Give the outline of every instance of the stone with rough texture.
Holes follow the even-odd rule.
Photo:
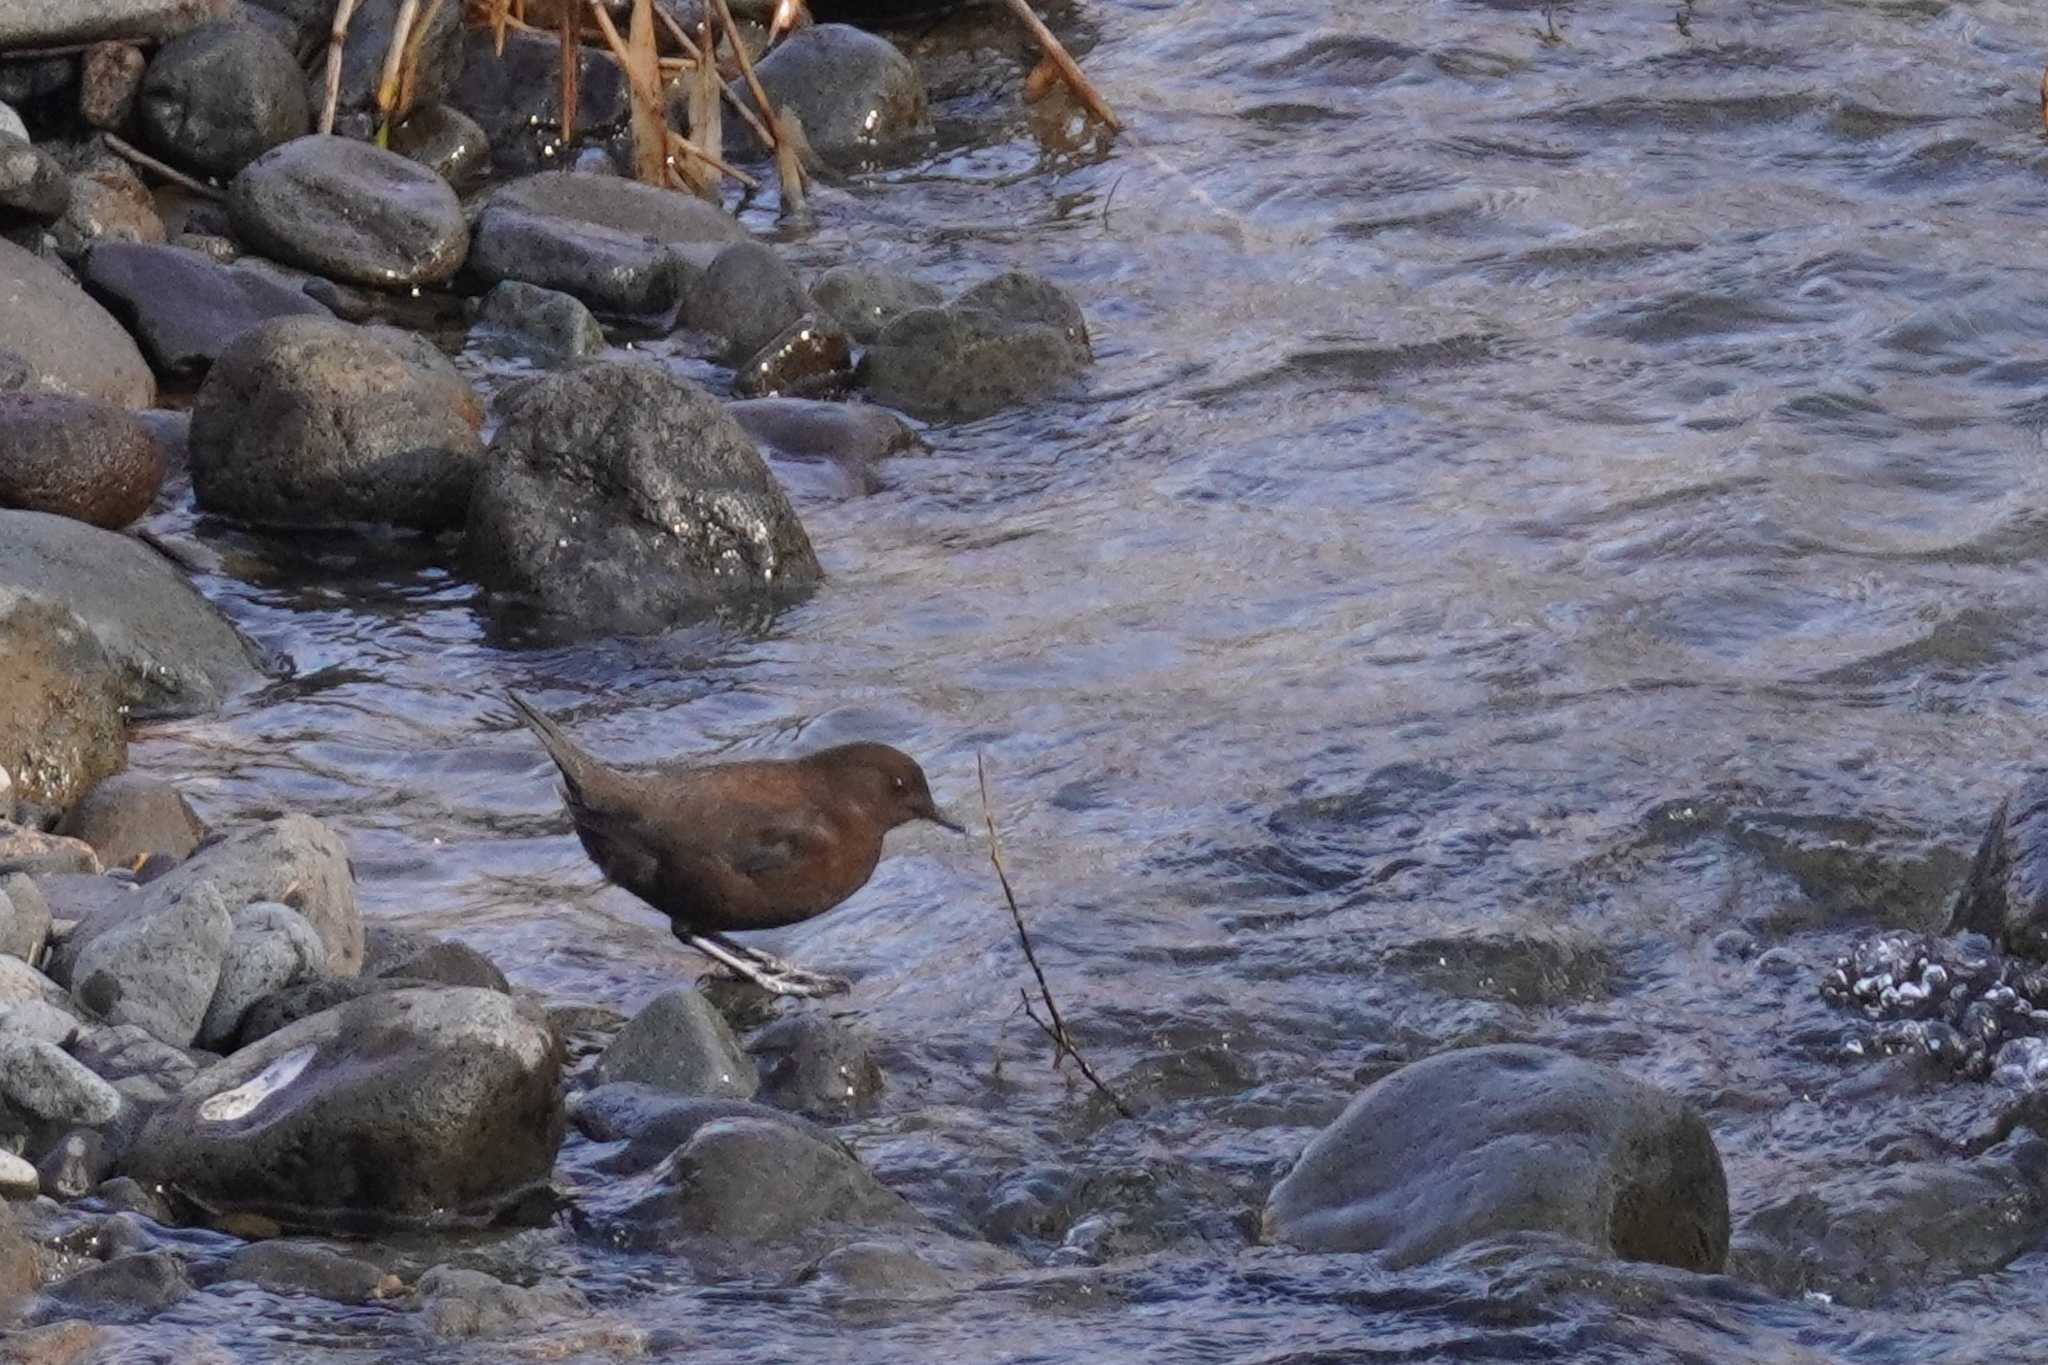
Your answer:
[[[393,152],[334,136],[309,135],[276,147],[248,165],[229,186],[229,208],[238,235],[264,254],[336,280],[389,287],[439,284],[454,275],[468,251],[469,231],[453,189],[433,171]],[[350,206],[347,213],[335,212],[336,203]]]
[[[251,1282],[271,1292],[281,1294],[302,1294],[340,1303],[360,1304],[382,1297],[387,1274],[376,1265],[323,1247],[279,1239],[243,1246],[227,1260],[226,1278]]]
[[[114,1087],[127,1103],[142,1106],[158,1106],[180,1091],[198,1070],[198,1064],[182,1049],[161,1040],[140,1025],[126,1024],[100,1028],[80,1035],[70,1049],[78,1061]]]
[[[97,244],[115,242],[162,244],[168,234],[148,186],[130,165],[89,145],[72,165],[71,191],[64,214],[49,232],[58,254],[73,265]]]
[[[37,962],[51,929],[52,919],[48,904],[36,882],[24,873],[0,874],[0,954],[9,955],[28,963]]]
[[[61,987],[22,959],[9,955],[0,957],[0,1007],[8,1010],[40,1003],[68,1003],[68,998]]]
[[[33,1199],[41,1192],[42,1182],[37,1168],[18,1155],[0,1149],[0,1199],[13,1200]]]
[[[155,384],[145,360],[128,334],[60,270],[8,241],[0,240],[0,348],[18,354],[31,375],[28,388],[99,400],[125,407],[147,407],[155,400]]]
[[[488,958],[464,944],[374,925],[365,929],[365,951],[362,971],[365,976],[460,986],[472,986],[508,993],[511,987],[502,973]]]
[[[9,824],[0,824],[0,873],[59,874],[72,872],[92,874],[101,871],[101,864],[90,846],[79,840],[46,833],[39,829]]]
[[[83,1005],[113,1024],[135,1024],[164,1041],[180,1048],[192,1045],[217,986],[232,930],[231,914],[215,886],[204,882],[182,890],[174,901],[105,929],[81,948],[70,970],[70,988]]]
[[[11,773],[14,802],[55,815],[66,809],[98,780],[123,768],[127,762],[122,680],[98,642],[71,613],[49,602],[19,598],[10,601],[0,574],[0,764]],[[9,515],[43,515],[0,513],[0,537],[4,537]]]
[[[581,1291],[568,1284],[526,1287],[510,1284],[480,1271],[443,1265],[431,1268],[421,1276],[416,1289],[428,1328],[438,1338],[458,1340],[531,1332],[552,1321],[588,1315],[589,1305]]]
[[[111,1086],[50,1041],[14,1033],[0,1033],[0,1097],[13,1109],[48,1122],[93,1127],[111,1122],[121,1110],[121,1097]]]
[[[884,1186],[846,1151],[786,1125],[750,1118],[732,1118],[708,1122],[672,1157],[646,1212],[663,1214],[681,1232],[745,1241],[770,1241],[796,1236],[825,1224],[919,1226],[925,1221],[907,1201]]]
[[[84,262],[80,278],[88,291],[137,337],[156,372],[168,379],[196,383],[233,342],[252,328],[274,318],[292,316],[330,317],[328,310],[301,291],[255,271],[227,266],[183,247],[109,242],[95,247]]]
[[[1087,327],[1078,307],[1064,291],[1040,278],[1014,271],[974,286],[945,306],[914,309],[890,321],[862,358],[859,375],[877,399],[927,420],[974,420],[1009,404],[1037,396],[1085,368],[1092,357]]]
[[[222,963],[219,980],[196,1037],[199,1047],[226,1052],[238,1035],[246,1015],[258,1000],[275,992],[321,976],[327,962],[324,942],[305,918],[281,904],[257,902],[233,913],[233,928]]]
[[[430,169],[459,191],[466,191],[480,184],[490,170],[490,146],[487,134],[477,122],[457,108],[442,103],[419,106],[391,129],[390,149]]]
[[[843,392],[853,381],[852,340],[844,330],[809,313],[787,327],[736,368],[733,385],[735,396],[745,399],[785,396],[800,397]]]
[[[810,585],[823,575],[807,535],[781,489],[745,435],[709,394],[692,383],[649,366],[597,363],[539,380],[507,400],[489,465],[478,483],[469,518],[468,557],[497,607],[516,604],[582,630],[653,628],[743,600],[781,599]]]
[[[689,325],[725,339],[731,355],[744,358],[759,351],[810,311],[810,299],[793,271],[774,249],[761,242],[740,242],[722,249],[687,295],[684,312]]]
[[[206,510],[260,525],[330,526],[369,522],[434,531],[462,520],[484,451],[472,420],[475,399],[461,379],[428,369],[371,331],[331,319],[284,318],[248,330],[220,356],[195,400],[189,442],[195,499]]]
[[[545,217],[514,207],[490,206],[479,217],[469,261],[470,272],[479,283],[517,281],[564,293],[609,316],[653,316],[670,312],[685,294],[688,270],[679,252],[651,239],[592,224]]]
[[[146,60],[140,48],[131,43],[110,41],[96,44],[85,53],[81,62],[79,108],[81,117],[92,127],[118,132],[128,121],[133,111],[146,68]]]
[[[22,1226],[18,1216],[9,1208],[0,1205],[0,1310],[11,1311],[25,1297],[41,1286],[43,1272],[43,1253]]]
[[[779,1018],[748,1040],[747,1051],[757,1064],[760,1080],[759,1099],[778,1107],[826,1117],[841,1117],[868,1107],[883,1090],[883,1077],[877,1060],[874,1038],[863,1028],[817,1013],[806,1012]]]
[[[219,18],[233,10],[232,0],[60,0],[0,0],[0,49],[50,47],[113,37],[164,39],[173,37],[208,20]]]
[[[545,362],[599,354],[606,344],[603,330],[588,308],[571,295],[514,280],[502,280],[482,300],[478,315],[477,328],[512,348],[524,351]]]
[[[816,305],[860,343],[872,343],[892,320],[906,312],[943,303],[944,294],[934,286],[881,267],[861,265],[841,265],[824,271],[814,282],[809,291]]]
[[[798,30],[757,64],[757,75],[773,106],[798,115],[811,148],[822,158],[841,167],[856,166],[927,126],[927,94],[915,67],[890,41],[849,26],[825,23]],[[734,144],[749,136],[739,120],[728,121]]]
[[[201,26],[164,45],[150,62],[140,92],[139,119],[151,145],[167,162],[198,175],[229,178],[269,149],[308,133],[311,119],[305,85],[289,49],[259,24],[230,19]]]
[[[1416,1264],[1487,1236],[1524,1230],[1562,1235],[1622,1257],[1719,1272],[1728,1253],[1729,1217],[1725,1176],[1710,1132],[1697,1113],[1679,1100],[1609,1068],[1536,1046],[1505,1045],[1453,1051],[1406,1066],[1373,1084],[1315,1139],[1272,1192],[1263,1215],[1265,1237],[1313,1252],[1378,1252],[1394,1267]]]
[[[1954,904],[1949,933],[1981,932],[2006,952],[2038,960],[2048,959],[2048,773],[2034,773],[1995,809],[1967,879]]]
[[[671,990],[651,1001],[622,1030],[600,1058],[594,1074],[598,1084],[637,1083],[681,1094],[750,1099],[756,1090],[755,1070],[724,1017],[699,993],[686,987]]]
[[[0,131],[0,229],[41,226],[53,223],[64,214],[70,199],[70,179],[62,166],[51,156],[19,137]]]
[[[99,401],[49,393],[0,393],[0,507],[49,513],[116,530],[147,513],[166,475],[166,456],[150,429],[125,409]]]
[[[489,138],[493,163],[504,173],[530,172],[552,163],[560,152],[559,40],[553,33],[507,32],[503,54],[494,51],[490,30],[480,27],[467,34],[468,61],[448,101],[478,121]],[[592,45],[582,47],[576,87],[576,126],[579,139],[599,140],[625,122],[628,112],[627,87],[618,66]]]
[[[0,619],[19,602],[39,603],[63,609],[98,643],[117,674],[120,697],[138,718],[192,714],[215,708],[225,697],[260,677],[252,650],[171,561],[140,541],[64,518],[26,511],[0,511]]]
[[[70,809],[57,832],[91,844],[106,867],[130,867],[150,854],[161,852],[182,860],[193,852],[205,829],[179,790],[169,782],[131,771],[100,780]]]
[[[201,1073],[146,1124],[128,1163],[138,1180],[170,1182],[222,1212],[257,1212],[295,1226],[334,1227],[436,1222],[491,1213],[547,1179],[563,1132],[559,1043],[537,1009],[494,991],[427,986],[370,996],[287,1027]]]
[[[45,1290],[46,1298],[65,1312],[84,1312],[95,1318],[142,1319],[190,1295],[192,1291],[180,1260],[168,1252],[154,1251],[122,1256],[81,1270]]]

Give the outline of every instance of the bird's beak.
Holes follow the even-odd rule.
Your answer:
[[[924,813],[926,819],[963,836],[967,832],[965,826],[934,804]]]

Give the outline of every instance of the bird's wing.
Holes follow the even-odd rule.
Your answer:
[[[830,844],[829,833],[817,820],[782,812],[770,812],[757,819],[740,823],[725,851],[725,860],[732,870],[749,879],[773,878],[778,874],[801,866]]]

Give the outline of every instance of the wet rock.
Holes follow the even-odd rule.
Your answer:
[[[762,242],[739,242],[718,251],[702,277],[692,285],[683,310],[689,325],[723,338],[734,357],[753,356],[808,314],[811,300],[794,273],[778,253]]]
[[[652,628],[743,600],[780,599],[808,587],[822,575],[810,541],[783,492],[742,431],[704,389],[652,367],[598,363],[538,380],[509,402],[469,513],[469,563],[498,606],[523,605],[582,630]]]
[[[886,1299],[892,1301],[949,1293],[958,1288],[955,1277],[907,1249],[870,1241],[856,1241],[826,1254],[804,1278],[833,1292],[851,1297]]]
[[[905,1200],[882,1185],[847,1152],[786,1125],[752,1118],[729,1118],[707,1123],[673,1156],[645,1213],[658,1211],[680,1232],[734,1240],[765,1241],[787,1239],[829,1224],[860,1226],[923,1226],[925,1221]]]
[[[64,518],[23,511],[0,511],[0,611],[10,598],[48,604],[66,611],[98,644],[114,669],[120,696],[137,718],[191,714],[207,710],[259,676],[251,649],[178,568],[142,542]]]
[[[1034,276],[1013,272],[975,286],[943,307],[914,309],[890,322],[863,357],[860,375],[876,398],[927,420],[971,420],[1044,392],[1086,367],[1092,357],[1087,329],[1077,304],[1056,286]]]
[[[1769,1202],[1745,1219],[1731,1257],[1731,1270],[1785,1297],[1820,1291],[1851,1307],[1921,1300],[1944,1283],[1966,1276],[1991,1273],[2038,1244],[2048,1229],[2048,1143],[2024,1127],[2003,1142],[1969,1160],[1910,1161],[1845,1173]]]
[[[514,280],[502,280],[483,298],[478,317],[478,328],[512,349],[522,351],[545,363],[601,353],[606,343],[602,329],[587,307],[571,295]]]
[[[779,1019],[749,1040],[747,1048],[759,1068],[760,1098],[769,1104],[809,1114],[837,1117],[863,1110],[882,1092],[883,1078],[872,1037],[859,1027],[817,1012],[802,1012]]]
[[[11,1032],[0,1034],[0,1095],[14,1111],[54,1124],[96,1127],[110,1122],[120,1113],[121,1099],[113,1087],[51,1042]]]
[[[190,439],[194,491],[202,509],[254,523],[277,526],[377,522],[424,530],[437,530],[462,520],[483,450],[470,416],[474,399],[463,382],[420,368],[411,358],[365,330],[334,320],[288,317],[263,324],[245,333],[222,354],[195,400]]]
[[[1561,1234],[1622,1257],[1718,1272],[1727,1253],[1729,1222],[1725,1177],[1709,1130],[1688,1105],[1613,1070],[1534,1046],[1490,1046],[1446,1053],[1409,1065],[1369,1087],[1305,1152],[1268,1198],[1264,1236],[1311,1251],[1380,1253],[1395,1267],[1425,1261],[1473,1240],[1510,1230]]]
[[[100,646],[67,610],[40,601],[8,599],[4,571],[0,568],[0,766],[9,770],[15,803],[56,812],[64,810],[98,779],[122,768],[127,760],[120,677]],[[11,516],[44,516],[30,513],[0,513],[0,538],[4,538]],[[13,824],[0,821],[0,831],[15,831]]]
[[[164,452],[148,428],[125,410],[99,401],[48,393],[0,393],[0,506],[63,516],[115,530],[147,513],[166,475]]]
[[[21,138],[0,132],[0,229],[47,225],[61,217],[69,203],[70,183],[67,173],[53,158]]]
[[[461,192],[479,185],[489,173],[491,161],[489,139],[482,126],[459,109],[438,102],[417,107],[391,129],[389,149],[430,169]]]
[[[18,355],[32,375],[28,388],[105,401],[122,407],[146,407],[155,400],[155,384],[146,363],[127,333],[60,270],[13,244],[0,239],[0,348]]]
[[[183,796],[173,784],[135,772],[123,772],[98,781],[68,812],[58,832],[90,843],[106,866],[128,867],[158,851],[182,860],[194,851],[205,829]]]
[[[72,167],[71,191],[63,216],[50,229],[58,254],[74,264],[97,244],[118,242],[162,244],[168,236],[148,187],[130,166],[106,154],[90,151]]]
[[[222,961],[218,983],[196,1037],[199,1047],[225,1052],[239,1034],[246,1015],[258,1001],[282,989],[319,977],[326,967],[326,948],[320,936],[305,918],[281,904],[258,902],[233,913],[233,929]]]
[[[757,75],[773,106],[797,113],[812,149],[827,161],[843,167],[860,165],[881,150],[927,127],[927,99],[923,82],[909,60],[889,41],[850,26],[825,23],[795,31],[757,64]]]
[[[0,0],[0,50],[13,47],[34,48],[89,42],[112,37],[169,39],[203,22],[221,17],[232,9],[231,0],[69,0],[54,5],[47,0]]]
[[[1952,909],[1949,933],[1975,932],[1984,934],[2003,950],[2036,960],[2048,960],[2048,772],[2034,774],[1995,809],[1965,884]]]
[[[491,194],[491,207],[516,209],[546,218],[601,227],[667,244],[717,243],[746,241],[746,232],[725,210],[697,198],[613,175],[574,172],[550,172],[508,181]]]
[[[166,1252],[140,1252],[86,1268],[46,1289],[44,1298],[56,1311],[41,1316],[60,1316],[70,1313],[86,1313],[96,1319],[133,1321],[146,1318],[186,1297],[192,1290],[180,1260]]]
[[[70,972],[71,989],[85,1007],[114,1024],[135,1024],[167,1043],[182,1047],[192,1044],[218,984],[232,928],[231,916],[216,886],[204,882],[180,889],[175,900],[104,930],[81,948]]]
[[[229,190],[229,208],[239,237],[265,254],[340,281],[388,287],[437,284],[454,275],[467,254],[469,232],[453,189],[433,171],[395,153],[338,137],[313,135],[291,141],[264,154],[237,175]],[[336,203],[351,205],[349,213],[335,213]]]
[[[42,1191],[38,1169],[14,1153],[0,1150],[0,1199],[15,1201],[35,1198]]]
[[[228,1278],[252,1283],[275,1294],[302,1294],[339,1303],[360,1304],[382,1297],[386,1279],[385,1272],[374,1264],[310,1244],[273,1239],[242,1247],[229,1258],[226,1269]]]
[[[1600,945],[1568,931],[1544,927],[1427,938],[1391,949],[1385,959],[1389,967],[1415,976],[1434,988],[1459,997],[1496,1000],[1526,1006],[1540,1006],[1604,996],[1616,969],[1610,953]]]
[[[553,1321],[588,1315],[589,1304],[580,1291],[570,1284],[525,1287],[509,1284],[483,1272],[443,1265],[428,1270],[420,1279],[416,1290],[429,1330],[439,1338],[456,1340],[526,1333]]]
[[[167,162],[199,175],[230,178],[267,150],[308,133],[311,121],[305,84],[291,52],[262,25],[240,20],[227,20],[201,26],[164,45],[149,64],[140,93],[139,120],[150,143]]]
[[[307,815],[297,814],[222,834],[202,846],[189,860],[145,888],[140,915],[157,913],[200,885],[211,885],[233,911],[257,902],[278,902],[297,912],[314,928],[325,948],[327,972],[344,977],[359,971],[364,957],[364,930],[346,847],[333,829]]]
[[[117,132],[128,123],[138,97],[147,63],[140,48],[125,42],[102,42],[90,47],[81,60],[79,106],[80,116],[92,127]]]
[[[489,1214],[547,1179],[563,1132],[559,1046],[538,1010],[495,992],[461,988],[417,988],[370,996],[286,1027],[203,1072],[147,1123],[129,1161],[136,1178],[172,1182],[216,1211],[261,1213],[289,1224],[325,1227],[445,1221]]]
[[[372,107],[373,95],[395,31],[395,23],[401,0],[361,0],[351,19],[343,53],[338,108],[343,111],[367,111]],[[415,104],[429,104],[444,100],[462,77],[468,60],[460,6],[444,4],[432,17],[431,25],[419,43],[420,56],[413,88]],[[308,7],[300,0],[283,0],[267,5],[295,19],[302,34],[307,26],[323,48],[331,25],[332,9],[317,2]],[[324,64],[316,66],[307,88],[324,99]],[[425,5],[416,12],[420,20],[427,17]]]
[[[830,393],[845,389],[853,378],[851,340],[843,330],[820,322],[815,316],[807,316],[789,326],[735,370],[734,392],[743,398]]]
[[[98,860],[89,846],[80,841],[43,833],[35,829],[9,824],[0,824],[0,874],[13,873],[43,874],[77,872],[92,874],[100,870]]]
[[[50,931],[52,918],[47,902],[35,882],[26,874],[0,874],[0,955],[10,955],[29,964],[39,960]]]
[[[486,956],[461,943],[379,926],[366,929],[363,975],[376,978],[400,978],[414,982],[483,988],[509,994],[510,986],[502,972]]]
[[[707,1000],[690,988],[677,988],[655,998],[628,1023],[600,1058],[594,1075],[599,1085],[620,1082],[638,1083],[681,1094],[751,1098],[756,1088],[755,1070],[726,1021]]]
[[[597,1143],[624,1142],[626,1147],[600,1160],[599,1169],[624,1174],[650,1170],[690,1140],[705,1126],[718,1120],[739,1118],[785,1125],[819,1143],[837,1145],[829,1132],[806,1119],[750,1101],[688,1096],[641,1084],[613,1082],[578,1093],[571,1101],[571,1117],[578,1130]]]
[[[882,458],[918,448],[921,443],[909,426],[893,412],[863,403],[826,402],[796,398],[769,398],[734,402],[726,409],[755,441],[792,495],[837,498],[866,495],[881,486],[875,467]]]
[[[83,1033],[71,1047],[72,1056],[122,1095],[125,1108],[146,1108],[160,1105],[178,1092],[199,1071],[198,1063],[183,1050],[161,1040],[138,1025],[117,1025]]]
[[[183,247],[112,243],[96,246],[85,259],[81,278],[89,292],[138,337],[154,369],[167,379],[190,383],[202,379],[222,353],[251,328],[275,318],[293,316],[330,317],[328,310],[301,291],[253,270],[229,267]]]
[[[475,118],[488,136],[494,164],[505,174],[531,171],[558,161],[560,132],[559,41],[552,33],[508,32],[502,55],[494,52],[491,32],[480,28],[466,35],[466,65],[448,102]],[[629,112],[626,86],[618,66],[589,45],[581,49],[576,88],[576,128],[579,139],[600,140],[623,125]]]
[[[86,1128],[68,1133],[47,1151],[35,1167],[39,1191],[53,1199],[70,1200],[82,1197],[96,1187],[106,1175],[110,1164],[100,1134]]]
[[[826,316],[846,330],[856,341],[866,345],[877,339],[885,327],[898,316],[918,308],[939,306],[945,297],[936,287],[878,266],[844,265],[826,270],[811,286],[811,297]]]

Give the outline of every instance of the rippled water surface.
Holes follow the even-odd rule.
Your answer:
[[[1132,131],[1101,145],[1060,112],[1017,102],[1026,51],[1000,21],[906,36],[936,92],[937,138],[914,158],[818,194],[818,224],[783,238],[801,267],[882,261],[954,286],[1011,265],[1046,272],[1081,298],[1100,354],[1087,382],[1053,400],[929,435],[930,453],[889,463],[880,494],[801,507],[831,580],[761,635],[705,629],[538,651],[496,643],[451,561],[314,551],[299,560],[171,518],[158,528],[214,557],[203,585],[297,673],[220,718],[148,730],[135,762],[180,778],[215,824],[304,809],[345,830],[371,914],[467,940],[547,996],[630,1009],[703,965],[627,894],[603,887],[569,834],[545,760],[496,694],[526,688],[607,757],[776,753],[867,735],[919,754],[943,798],[974,812],[975,756],[985,753],[1011,872],[1064,1007],[1141,1117],[1119,1121],[1054,1072],[1016,997],[1023,968],[980,841],[909,829],[861,896],[775,945],[860,980],[838,1003],[884,1039],[885,1099],[843,1132],[881,1176],[954,1231],[995,1237],[991,1190],[1025,1167],[1075,1172],[1115,1219],[1006,1237],[1037,1268],[963,1296],[884,1308],[604,1250],[561,1224],[474,1252],[574,1280],[599,1304],[598,1322],[513,1353],[608,1360],[625,1342],[706,1361],[1971,1360],[2031,1355],[2048,1302],[2040,1258],[1859,1309],[1534,1247],[1492,1247],[1407,1273],[1251,1246],[1263,1193],[1305,1139],[1389,1061],[1494,1038],[1555,1043],[1676,1089],[1706,1111],[1727,1162],[1734,1214],[1962,1120],[1968,1086],[1865,1087],[1814,977],[1872,925],[1933,925],[1988,810],[2037,751],[2048,635],[2048,178],[2037,90],[2048,30],[2035,6],[1991,0],[1600,0],[1546,8],[1529,0],[1084,0],[1062,26]],[[199,1295],[158,1324],[257,1359],[394,1354],[497,1361],[506,1347],[423,1346],[410,1315]],[[1784,978],[1709,948],[1731,926],[1798,959]]]

